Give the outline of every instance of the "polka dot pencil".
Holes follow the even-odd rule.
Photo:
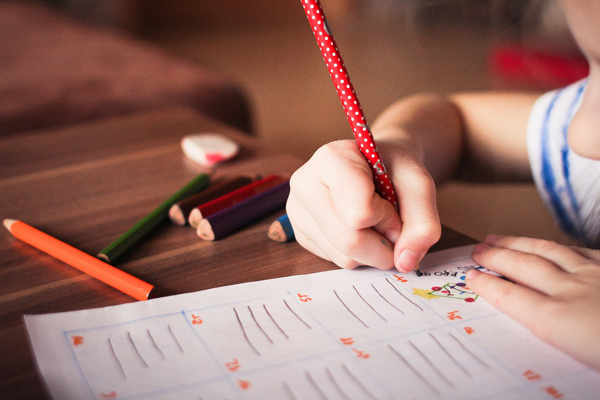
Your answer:
[[[330,74],[360,150],[372,168],[376,188],[378,193],[393,204],[395,208],[398,208],[397,198],[391,181],[383,164],[377,148],[352,84],[336,43],[329,28],[319,0],[301,0],[305,12]]]

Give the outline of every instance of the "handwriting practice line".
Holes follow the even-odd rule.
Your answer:
[[[382,316],[370,303],[366,301],[362,295],[360,293],[357,288],[354,285],[352,286],[357,294],[364,303],[377,315],[385,322],[388,322],[387,319]]]
[[[472,374],[460,363],[456,360],[454,356],[451,355],[449,351],[445,348],[433,334],[429,333],[429,335],[436,343],[440,348],[448,357],[448,358],[452,360],[454,364],[460,368],[468,377],[472,377]]]
[[[342,304],[350,314],[356,318],[359,322],[367,328],[369,328],[369,326],[352,311],[345,303],[340,297],[335,289],[333,291],[335,295]]]
[[[266,313],[272,321],[273,323],[278,329],[285,337],[287,339],[289,339],[289,337],[285,332],[275,320],[274,318],[268,310],[266,305],[264,304],[263,303],[263,307]]]
[[[252,318],[258,328],[264,335],[271,344],[275,343],[273,341],[259,323],[255,317],[253,312],[250,306],[247,307]]]
[[[407,361],[405,357],[400,354],[395,348],[388,344],[389,349],[411,370],[416,377],[420,380],[428,387],[437,395],[440,395],[440,392],[421,374]]]

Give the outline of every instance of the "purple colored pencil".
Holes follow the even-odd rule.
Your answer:
[[[212,241],[217,240],[230,234],[241,228],[258,220],[285,207],[286,202],[290,192],[289,179],[284,182],[279,184],[264,192],[260,193],[201,220],[197,232],[198,236],[203,239]]]

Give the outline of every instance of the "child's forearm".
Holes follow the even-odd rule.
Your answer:
[[[450,100],[442,96],[431,94],[423,94],[406,98],[396,102],[386,109],[375,122],[372,128],[375,137],[380,146],[385,162],[392,164],[387,168],[392,168],[395,163],[394,156],[403,152],[394,151],[394,147],[407,145],[416,147],[420,153],[421,160],[437,184],[454,176],[459,166],[463,144],[462,134],[463,130],[459,111]]]
[[[500,181],[531,179],[526,146],[526,130],[528,117],[532,106],[539,94],[503,93],[466,93],[446,97],[433,94],[420,94],[403,99],[393,104],[385,110],[373,125],[373,132],[381,148],[385,163],[394,164],[393,152],[385,149],[388,143],[408,143],[422,152],[422,161],[436,182],[440,183],[451,178]]]

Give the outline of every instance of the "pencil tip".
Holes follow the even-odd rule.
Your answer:
[[[280,222],[276,220],[271,225],[268,230],[267,234],[270,239],[279,242],[285,242],[287,238],[283,229]]]
[[[175,224],[183,226],[186,225],[186,220],[181,208],[178,204],[175,204],[170,208],[169,213],[169,217],[171,221]]]
[[[198,228],[197,229],[197,235],[201,238],[205,240],[212,241],[214,241],[216,237],[209,221],[205,219],[202,219],[199,224]]]
[[[100,260],[110,264],[110,260],[108,256],[107,255],[103,253],[99,253],[97,256],[98,260],[99,258]]]
[[[7,230],[13,232],[11,231],[11,227],[16,221],[17,223],[17,220],[11,219],[4,219],[3,223]]]
[[[193,209],[190,213],[188,220],[189,225],[195,228],[199,228],[198,227],[202,218],[201,215],[200,211],[197,209]]]

